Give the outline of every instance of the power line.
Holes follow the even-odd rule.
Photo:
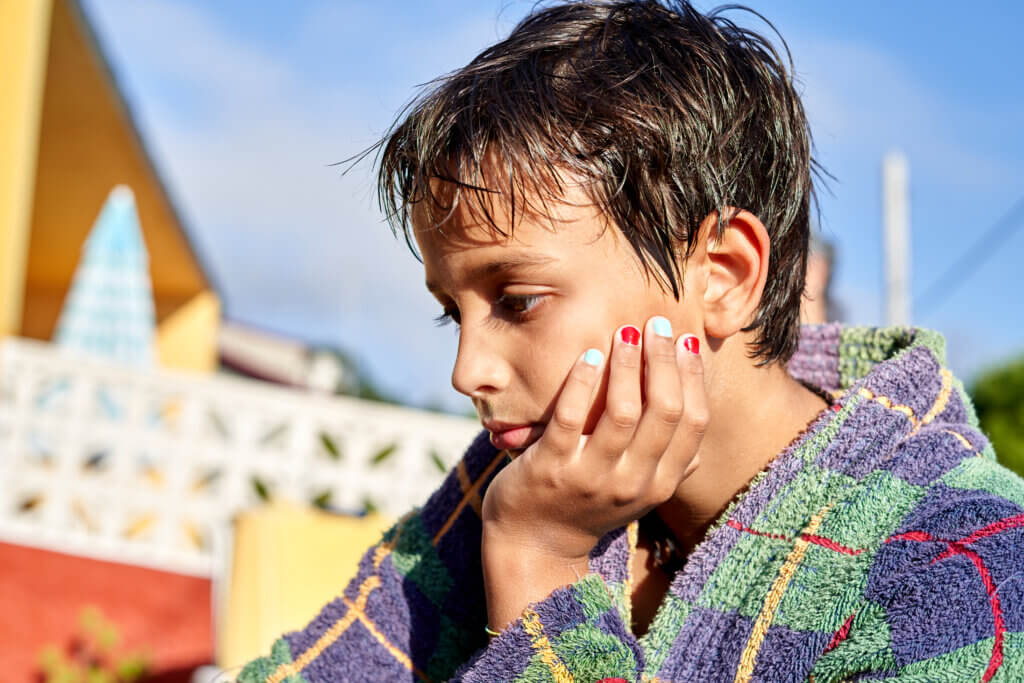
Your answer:
[[[1001,218],[976,240],[974,244],[920,295],[916,297],[913,307],[914,312],[924,312],[950,294],[973,274],[977,268],[1024,224],[1024,196],[1021,196]]]

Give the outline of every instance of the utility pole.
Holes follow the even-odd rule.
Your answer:
[[[883,162],[883,206],[886,294],[886,323],[891,326],[909,326],[911,317],[909,292],[910,278],[910,225],[909,221],[908,166],[905,156],[900,151],[892,151],[885,156]]]

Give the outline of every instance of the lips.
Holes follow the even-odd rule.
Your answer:
[[[545,425],[536,423],[516,424],[488,421],[483,425],[490,433],[491,443],[500,450],[521,450],[526,448],[539,438],[543,431]]]

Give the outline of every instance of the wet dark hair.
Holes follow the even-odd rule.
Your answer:
[[[563,195],[566,177],[581,181],[588,195],[629,241],[647,272],[679,299],[685,258],[693,251],[701,221],[717,209],[721,235],[725,206],[750,210],[765,224],[771,238],[768,279],[757,313],[746,331],[757,330],[750,354],[762,364],[788,360],[796,348],[808,246],[810,208],[814,201],[812,174],[817,174],[807,120],[793,82],[791,57],[782,40],[785,62],[767,39],[722,15],[726,6],[703,16],[687,2],[622,1],[576,2],[537,9],[520,23],[506,39],[481,52],[469,65],[434,81],[404,112],[379,145],[378,196],[395,232],[401,232],[414,252],[413,211],[441,227],[461,201],[495,230],[503,232],[494,219],[495,199],[511,214],[510,231],[516,224],[516,213],[540,212]]]

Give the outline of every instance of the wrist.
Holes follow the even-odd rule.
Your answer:
[[[485,524],[481,548],[481,556],[488,611],[488,626],[499,631],[520,616],[526,607],[547,597],[556,589],[572,584],[589,572],[589,553],[569,555],[546,548]]]

